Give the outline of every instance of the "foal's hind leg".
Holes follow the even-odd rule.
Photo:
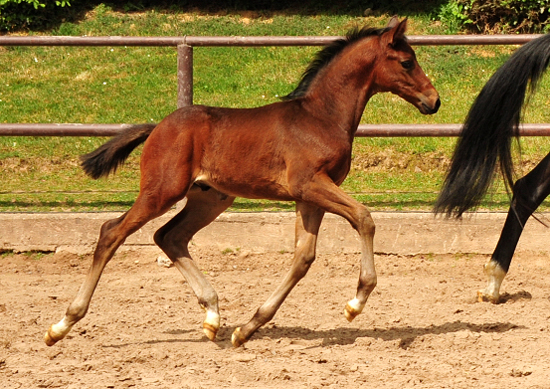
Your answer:
[[[517,244],[523,230],[524,225],[535,210],[550,193],[550,153],[529,173],[514,184],[514,194],[500,238],[490,260],[485,264],[484,269],[488,279],[487,287],[482,291],[478,291],[478,301],[490,301],[496,304],[499,300],[499,292],[501,284],[509,268]]]
[[[88,309],[91,299],[104,268],[112,257],[119,246],[123,244],[126,238],[149,221],[167,211],[173,203],[163,204],[156,198],[151,198],[140,194],[130,210],[120,217],[106,222],[101,228],[100,237],[94,255],[92,264],[76,297],[70,305],[64,317],[59,323],[52,325],[45,335],[44,340],[48,346],[52,346],[58,341],[64,338],[75,324],[84,317]]]
[[[318,231],[325,211],[313,206],[303,203],[297,202],[296,207],[297,216],[296,225],[295,250],[293,262],[291,268],[280,285],[267,300],[257,311],[251,320],[241,328],[237,328],[234,332],[231,341],[236,348],[246,342],[257,329],[272,319],[278,309],[284,300],[296,284],[304,277],[315,258],[315,250]]]
[[[203,331],[210,340],[214,340],[220,326],[220,318],[218,304],[218,295],[191,258],[188,248],[188,244],[196,232],[209,224],[233,203],[234,197],[230,197],[219,192],[212,188],[204,191],[195,186],[187,195],[187,203],[181,212],[155,233],[154,239],[156,243],[166,254],[185,278],[197,297],[200,305],[206,312],[206,318],[203,324]]]

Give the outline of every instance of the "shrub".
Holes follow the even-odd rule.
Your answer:
[[[47,27],[54,17],[55,9],[59,7],[67,7],[71,5],[69,1],[47,0],[0,0],[0,31],[11,31],[20,29],[31,28],[39,29]]]
[[[455,0],[451,0],[441,6],[438,17],[440,21],[446,25],[448,30],[450,34],[455,34],[464,28],[468,24],[473,23],[464,12],[464,5],[459,3],[459,1]]]
[[[502,32],[507,33],[537,33],[550,31],[550,0],[449,0],[440,7],[439,19],[448,25],[450,30],[463,29],[473,32],[490,33]]]

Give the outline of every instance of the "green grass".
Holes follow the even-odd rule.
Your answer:
[[[176,108],[176,53],[174,48],[126,47],[7,47],[0,50],[0,123],[130,123],[157,122]],[[104,143],[106,138],[0,137],[0,212],[27,211],[92,211],[125,210],[132,204],[137,194],[139,178],[139,148],[125,166],[106,180],[92,180],[83,175],[77,158]],[[381,15],[368,18],[350,15],[252,14],[209,14],[168,11],[160,12],[120,13],[100,4],[79,23],[64,23],[46,35],[143,36],[224,35],[341,35],[355,25],[384,26],[390,15]],[[435,199],[456,138],[361,138],[354,143],[352,171],[342,187],[373,210],[430,210]],[[319,47],[294,47],[228,48],[194,48],[194,103],[232,107],[251,107],[270,103],[293,90],[303,71]],[[377,95],[368,104],[362,119],[364,123],[461,123],[474,98],[489,77],[508,57],[515,47],[445,47],[415,47],[419,61],[442,97],[442,107],[435,116],[420,115],[416,109],[393,95]],[[549,138],[522,139],[524,164],[531,166],[544,156],[550,145]],[[525,122],[550,122],[550,101],[542,91],[534,99],[526,115]],[[409,15],[410,34],[444,34],[446,27],[435,23],[427,15]],[[292,204],[237,199],[232,209],[238,211],[294,209]],[[500,183],[482,206],[489,209],[506,209],[508,200]],[[544,79],[540,91],[548,90],[550,80]]]

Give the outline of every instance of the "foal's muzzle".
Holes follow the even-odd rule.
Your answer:
[[[432,106],[429,105],[424,102],[422,102],[422,107],[420,111],[424,114],[434,114],[438,111],[441,104],[439,97]]]

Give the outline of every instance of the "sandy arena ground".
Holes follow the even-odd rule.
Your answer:
[[[0,258],[0,388],[324,388],[550,388],[550,259],[540,254],[517,254],[502,289],[508,293],[502,304],[475,303],[476,291],[486,283],[481,268],[487,256],[376,256],[379,282],[363,314],[348,324],[343,315],[344,304],[354,296],[358,273],[358,255],[319,255],[306,278],[295,288],[271,323],[259,330],[249,342],[237,349],[231,347],[230,338],[233,329],[247,321],[280,281],[289,266],[291,254],[222,253],[212,250],[194,250],[195,258],[219,293],[222,313],[222,327],[216,342],[208,342],[201,329],[203,314],[190,289],[176,269],[161,267],[156,262],[156,252],[145,249],[119,253],[109,264],[95,294],[88,314],[66,338],[51,348],[43,344],[43,334],[49,325],[60,320],[80,285],[91,259],[64,253],[41,255],[5,255]]]

